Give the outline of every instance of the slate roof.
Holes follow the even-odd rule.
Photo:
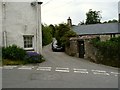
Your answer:
[[[120,28],[118,28],[118,25],[120,27],[120,23],[108,23],[106,24],[98,24],[86,25],[72,26],[72,30],[78,34],[76,35],[94,35],[107,34],[113,34],[116,33],[114,34],[119,33],[120,35]]]

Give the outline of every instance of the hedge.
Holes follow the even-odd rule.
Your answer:
[[[120,67],[120,37],[115,37],[117,38],[112,38],[109,40],[105,41],[101,41],[98,39],[93,39],[92,42],[93,44],[98,50],[96,57],[97,58],[97,62],[100,63],[107,65],[113,66],[116,67]]]
[[[11,45],[13,46],[9,46],[5,48],[4,46],[2,49],[2,58],[5,59],[18,60],[23,60],[26,54],[26,51],[21,48],[16,46],[17,45]]]
[[[44,61],[45,61],[42,55],[41,55],[36,52],[27,52],[23,49],[19,47],[15,46],[17,45],[11,45],[13,46],[9,46],[5,48],[6,47],[2,47],[2,52],[3,64],[7,65],[11,64],[9,65],[14,64],[25,64],[36,63],[40,63]]]

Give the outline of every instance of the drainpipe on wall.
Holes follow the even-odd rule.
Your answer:
[[[6,25],[6,3],[4,1],[2,4],[2,16],[3,20],[2,18],[2,24],[3,36],[3,46],[6,47],[7,47],[7,38]]]
[[[3,46],[6,47],[7,47],[7,32],[5,30],[3,33]]]

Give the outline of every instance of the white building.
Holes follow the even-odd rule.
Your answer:
[[[40,53],[42,53],[42,39],[41,22],[41,6],[42,2],[32,1],[34,2],[4,2],[0,3],[0,8],[2,12],[2,42],[2,46],[7,46],[15,44],[16,45],[25,49],[26,50],[34,51]]]
[[[120,0],[118,3],[118,17],[119,23],[120,23]],[[119,24],[118,29],[120,33],[120,24]]]

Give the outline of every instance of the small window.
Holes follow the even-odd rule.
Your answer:
[[[33,48],[33,36],[24,36],[24,48]]]

